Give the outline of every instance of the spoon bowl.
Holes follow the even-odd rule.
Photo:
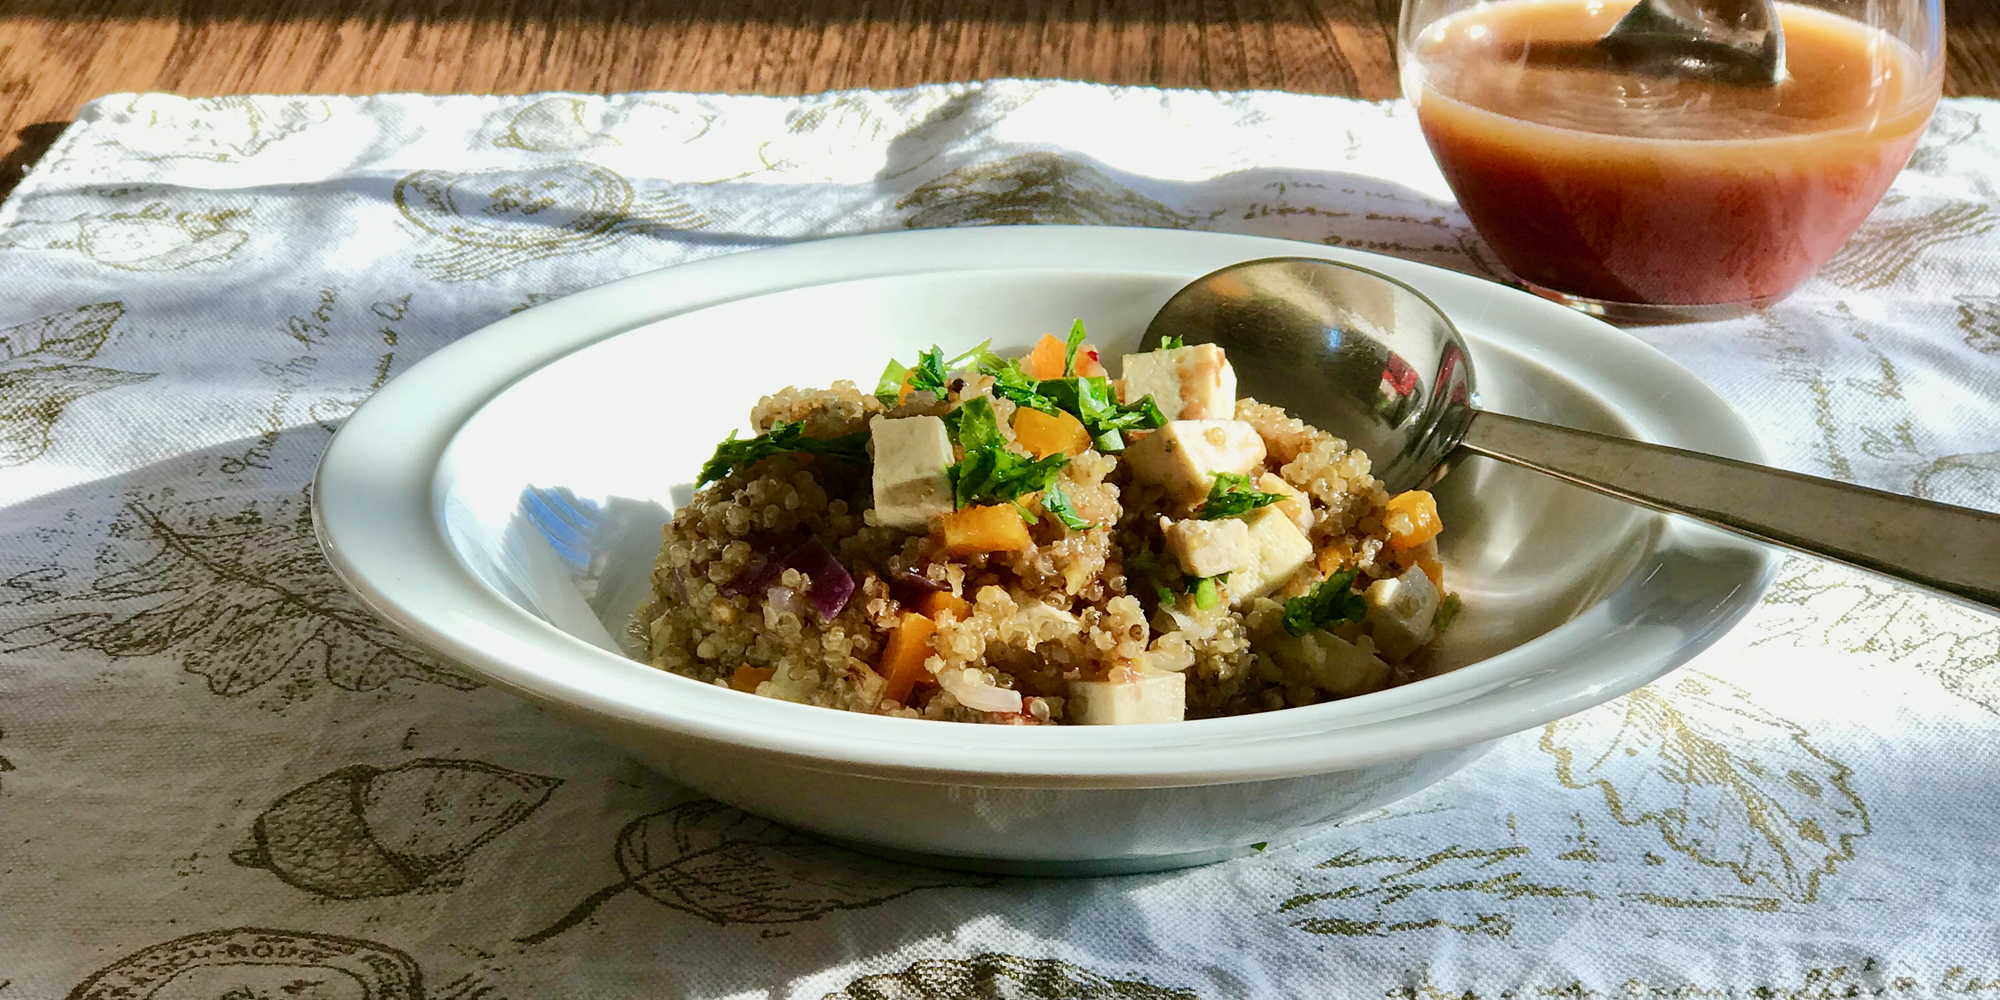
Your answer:
[[[1640,0],[1597,44],[1625,67],[1639,72],[1709,80],[1741,86],[1770,87],[1785,79],[1785,53],[1783,31],[1773,0]]]
[[[1350,445],[1371,456],[1374,475],[1393,491],[1429,486],[1442,472],[1474,410],[1474,371],[1461,334],[1433,302],[1405,283],[1359,266],[1308,258],[1272,258],[1233,266],[1190,283],[1159,310],[1142,340],[1142,349],[1153,350],[1164,337],[1224,343],[1243,394],[1284,406],[1317,427],[1338,428]]]
[[[1221,345],[1231,360],[1243,394],[1284,408],[1310,423],[1342,435],[1369,456],[1377,478],[1392,492],[1429,486],[1448,471],[1455,453],[1479,454],[1530,469],[1636,504],[1684,516],[1763,542],[1803,551],[1931,590],[1985,611],[2000,613],[2000,514],[1955,507],[1727,459],[1478,410],[1472,361],[1455,326],[1433,302],[1406,284],[1367,268],[1316,258],[1284,257],[1249,261],[1217,270],[1188,284],[1156,312],[1142,340],[1142,350],[1156,349],[1167,338]]]

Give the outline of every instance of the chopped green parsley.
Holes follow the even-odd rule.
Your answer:
[[[1314,587],[1308,594],[1287,600],[1282,615],[1282,623],[1287,632],[1295,636],[1302,636],[1314,630],[1349,621],[1358,621],[1365,617],[1367,608],[1363,597],[1351,589],[1359,570],[1351,567],[1337,572]]]
[[[1044,509],[1055,516],[1070,529],[1080,531],[1095,527],[1093,523],[1082,518],[1075,509],[1073,499],[1053,480],[1042,494],[1041,503]]]
[[[1149,395],[1129,404],[1118,403],[1107,378],[1073,376],[1060,379],[1039,381],[1037,393],[1053,401],[1054,405],[1076,416],[1091,436],[1093,445],[1100,451],[1108,454],[1121,452],[1125,446],[1123,431],[1158,428],[1168,421]]]
[[[947,360],[943,356],[941,348],[935,345],[928,351],[920,352],[918,362],[914,367],[907,367],[892,358],[878,382],[874,395],[887,406],[893,407],[900,402],[905,382],[911,392],[929,391],[942,401],[950,393],[950,373],[970,359],[991,355],[990,340],[982,342],[960,356]]]
[[[1215,481],[1205,501],[1197,511],[1197,517],[1204,521],[1243,516],[1254,510],[1281,501],[1283,496],[1254,490],[1247,475],[1223,472],[1213,473]]]
[[[733,472],[747,468],[766,458],[782,454],[806,454],[825,457],[853,464],[868,464],[866,447],[869,435],[864,431],[829,439],[821,439],[804,436],[804,422],[790,423],[779,421],[766,434],[747,439],[738,439],[734,431],[717,448],[713,456],[701,467],[696,486],[700,486],[724,478]]]
[[[1025,494],[1049,489],[1068,457],[1058,454],[1035,460],[1008,449],[990,400],[980,396],[966,400],[945,418],[964,454],[948,471],[955,508],[992,503],[1012,503]],[[1034,517],[1023,512],[1032,523]]]
[[[1194,607],[1204,610],[1215,607],[1220,601],[1217,585],[1227,580],[1228,573],[1210,577],[1198,577],[1190,578],[1187,591],[1193,598]]]
[[[1074,323],[1066,341],[1065,349],[1064,376],[1075,376],[1075,362],[1081,348],[1087,336],[1083,322],[1079,317]]]

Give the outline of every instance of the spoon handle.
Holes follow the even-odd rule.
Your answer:
[[[1460,445],[1469,451],[1520,466],[1647,507],[1692,518],[1759,541],[1791,548],[1927,588],[1991,612],[2000,613],[2000,515],[1947,505],[1728,459],[1481,411],[1466,430]]]

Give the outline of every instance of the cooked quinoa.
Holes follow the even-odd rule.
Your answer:
[[[910,370],[894,362],[874,395],[842,381],[825,390],[786,388],[759,401],[750,417],[759,437],[725,442],[702,474],[711,479],[668,523],[639,625],[654,667],[758,695],[852,711],[947,721],[1023,724],[1146,722],[1224,716],[1312,704],[1384,688],[1407,674],[1455,609],[1437,558],[1435,507],[1427,493],[1392,496],[1371,476],[1368,456],[1276,407],[1235,396],[1235,380],[1219,347],[1179,347],[1123,358],[1122,379],[1110,380],[1078,326],[1067,341],[1047,336],[1026,359],[1004,359],[981,347],[951,362],[933,348]]]

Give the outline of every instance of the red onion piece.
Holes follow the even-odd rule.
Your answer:
[[[814,537],[796,549],[777,564],[776,575],[780,577],[785,569],[795,569],[811,577],[810,601],[821,622],[829,621],[844,609],[856,589],[855,580],[821,541]]]
[[[764,590],[780,571],[767,559],[753,556],[753,561],[735,577],[718,587],[718,592],[724,596],[737,596],[747,594],[754,594]]]
[[[899,603],[905,605],[915,605],[928,594],[948,590],[947,586],[932,580],[913,570],[905,569],[894,574],[888,579],[892,594]]]

